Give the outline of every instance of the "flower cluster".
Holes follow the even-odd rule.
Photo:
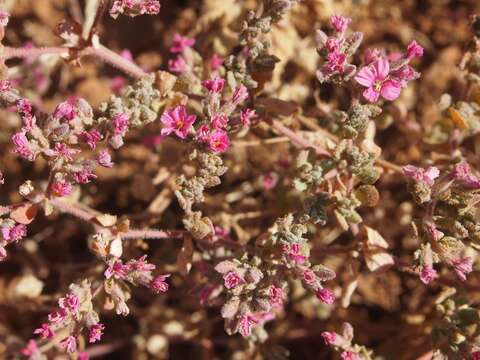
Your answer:
[[[159,0],[114,0],[110,8],[109,12],[111,17],[116,18],[122,14],[132,17],[145,14],[150,15],[157,15],[160,11],[161,5]]]

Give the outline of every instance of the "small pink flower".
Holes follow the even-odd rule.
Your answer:
[[[70,121],[74,119],[76,115],[75,109],[73,105],[69,102],[67,101],[59,104],[58,104],[53,113],[53,116],[58,119],[63,119],[67,121]]]
[[[79,352],[78,355],[77,359],[80,360],[89,360],[89,357],[87,353],[85,352]]]
[[[76,342],[76,338],[73,336],[68,336],[68,337],[64,339],[59,343],[61,347],[65,349],[70,353],[72,353],[76,351],[77,346]]]
[[[228,289],[232,289],[239,285],[239,284],[244,283],[244,279],[242,278],[236,273],[232,271],[229,272],[223,276],[224,282],[224,286]]]
[[[223,63],[223,59],[220,56],[216,54],[214,54],[210,60],[210,66],[212,71],[214,71],[218,70]]]
[[[420,274],[420,279],[424,284],[428,284],[433,280],[438,277],[438,275],[435,269],[431,266],[424,266],[421,271]]]
[[[31,149],[31,146],[26,136],[24,131],[12,135],[11,139],[15,147],[15,148],[14,152],[24,158],[30,161],[34,161],[36,157],[36,156],[35,152]]]
[[[124,279],[126,276],[129,269],[127,265],[125,265],[119,260],[112,262],[105,271],[104,273],[105,279],[109,279],[113,277],[116,279]]]
[[[248,337],[251,335],[252,327],[257,324],[257,321],[254,316],[247,314],[246,314],[241,317],[239,324],[239,333],[244,337]]]
[[[169,285],[165,280],[172,275],[168,274],[163,274],[165,275],[160,275],[153,279],[150,284],[150,288],[154,293],[158,294],[162,292],[167,292],[169,288]]]
[[[102,149],[99,154],[97,158],[98,163],[102,166],[105,167],[109,168],[113,167],[114,163],[113,164],[111,156],[107,149]]]
[[[180,105],[174,108],[164,112],[161,117],[161,122],[166,126],[162,128],[161,133],[164,136],[170,135],[173,131],[179,138],[184,139],[186,138],[190,129],[197,118],[195,115],[188,115],[187,113],[186,106]]]
[[[180,34],[175,34],[173,38],[173,42],[171,47],[170,48],[170,52],[175,53],[181,53],[185,51],[188,48],[192,47],[195,43],[195,39],[181,36]]]
[[[56,311],[48,315],[48,319],[51,323],[56,324],[62,324],[65,320],[67,316],[67,314],[65,310],[63,309],[58,310],[60,311]]]
[[[66,144],[62,143],[55,143],[54,149],[49,149],[44,151],[45,155],[53,157],[60,158],[64,159],[66,161],[71,162],[75,159],[72,157],[80,151],[78,150],[69,148]]]
[[[466,279],[466,275],[473,271],[472,270],[473,261],[471,257],[465,257],[453,261],[452,265],[453,265],[455,272],[459,278],[463,281],[467,280]]]
[[[43,323],[40,328],[35,329],[33,333],[40,336],[43,339],[49,339],[53,338],[55,334],[48,323]]]
[[[210,129],[208,125],[206,124],[202,124],[196,131],[196,137],[198,141],[203,142],[208,142],[208,141],[210,134]]]
[[[244,85],[238,85],[234,90],[232,100],[233,104],[236,106],[243,102],[249,97],[248,90]]]
[[[419,58],[423,56],[424,51],[423,47],[418,44],[414,39],[408,46],[407,49],[407,57],[410,59],[415,58]]]
[[[288,251],[289,258],[297,264],[302,264],[306,261],[306,256],[302,255],[301,252],[301,248],[299,244],[298,243],[295,243],[291,244],[287,251]]]
[[[73,192],[73,188],[70,182],[66,181],[55,181],[54,183],[53,181],[51,188],[54,195],[59,197],[68,196]]]
[[[7,11],[0,10],[0,26],[5,27],[6,27],[9,21],[10,15]]]
[[[426,169],[421,168],[411,165],[407,165],[403,167],[404,175],[418,182],[423,182],[429,186],[433,186],[434,180],[438,177],[440,173],[437,167],[429,167]]]
[[[243,109],[240,114],[240,120],[243,126],[245,127],[249,127],[251,124],[251,119],[255,117],[256,115],[256,114],[255,110],[247,108],[245,109]]]
[[[342,33],[345,32],[349,25],[352,20],[351,18],[347,18],[342,16],[333,15],[330,19],[332,25],[336,32]]]
[[[340,356],[342,360],[361,360],[361,358],[357,353],[350,351],[343,351]]]
[[[102,136],[97,130],[93,129],[92,130],[83,132],[80,136],[83,141],[92,149],[96,149],[96,143],[102,139]]]
[[[444,235],[444,233],[438,230],[433,223],[429,222],[425,224],[426,231],[431,240],[436,241],[440,240]]]
[[[168,62],[168,67],[169,71],[170,71],[177,74],[181,74],[187,71],[188,67],[188,66],[185,60],[182,56],[178,56],[174,59],[170,59]]]
[[[208,141],[209,148],[212,152],[216,153],[220,153],[224,152],[229,148],[230,144],[230,140],[228,136],[227,132],[224,131],[220,129],[215,129],[215,130],[211,132]]]
[[[155,15],[159,13],[161,8],[161,6],[159,2],[159,0],[145,0],[141,5],[141,13],[144,14]]]
[[[83,169],[79,171],[73,173],[73,176],[76,182],[81,184],[85,184],[90,182],[90,180],[96,178],[97,176],[91,172],[92,171],[85,169]]]
[[[10,243],[19,241],[27,235],[27,229],[26,225],[22,224],[17,224],[11,227],[2,227],[1,230],[4,240]]]
[[[34,354],[38,352],[38,348],[36,342],[33,340],[29,340],[26,347],[22,349],[21,350],[21,354],[25,356],[30,357],[34,355]]]
[[[341,40],[335,37],[329,37],[326,42],[325,45],[325,46],[329,53],[338,52],[340,49],[342,43]]]
[[[68,293],[65,297],[60,298],[58,302],[60,308],[67,312],[67,313],[74,314],[78,311],[80,303],[79,304],[79,299],[76,295]]]
[[[215,129],[221,129],[226,127],[228,123],[229,119],[228,118],[225,114],[217,114],[212,117],[211,120],[212,127]]]
[[[336,51],[335,52],[331,52],[327,55],[327,59],[326,66],[330,71],[343,73],[345,64],[346,62],[346,55],[343,53]]]
[[[32,114],[32,107],[31,102],[27,99],[18,99],[16,103],[17,111],[23,116]]]
[[[325,304],[329,305],[333,303],[335,300],[335,296],[331,290],[324,288],[319,288],[316,292],[316,294],[317,298]]]
[[[113,130],[115,135],[124,135],[128,127],[129,121],[129,117],[126,113],[122,113],[117,115],[112,119],[111,125],[112,123]]]
[[[218,76],[216,76],[211,79],[202,81],[202,85],[211,93],[221,93],[223,89],[225,84],[225,80]]]
[[[271,303],[276,307],[282,306],[283,303],[285,298],[285,293],[281,287],[277,287],[276,285],[271,285],[269,288],[268,292]]]
[[[374,49],[369,48],[365,50],[364,55],[364,61],[365,65],[368,65],[381,58],[381,53],[379,49],[373,48]]]
[[[326,345],[332,345],[334,344],[337,337],[337,334],[334,332],[330,332],[324,331],[326,332],[322,332],[321,335],[324,340]]]
[[[263,185],[266,190],[270,190],[274,188],[277,185],[278,181],[278,175],[274,172],[270,172],[263,176]]]
[[[317,280],[317,278],[315,274],[312,270],[308,269],[303,272],[303,278],[306,284],[307,283],[309,285],[313,285]]]
[[[380,96],[387,100],[395,100],[400,95],[401,87],[400,83],[396,80],[388,78],[390,70],[389,62],[384,59],[378,59],[370,65],[362,68],[355,77],[355,79],[358,83],[367,88],[363,93],[364,98],[371,102],[376,102]]]
[[[138,259],[134,260],[130,260],[128,264],[129,268],[133,271],[137,271],[146,272],[151,271],[155,269],[155,265],[151,264],[146,261],[147,255],[144,255]]]
[[[101,340],[102,334],[103,336],[103,331],[105,328],[105,326],[103,324],[99,323],[98,324],[92,325],[89,329],[89,343],[94,343]]]
[[[470,166],[467,162],[463,161],[455,165],[450,175],[452,179],[456,180],[462,185],[467,188],[472,189],[480,189],[480,179],[473,174],[472,174]]]

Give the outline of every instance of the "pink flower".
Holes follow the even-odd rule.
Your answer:
[[[115,135],[124,135],[128,127],[129,121],[129,117],[126,113],[122,113],[117,115],[112,119],[111,125],[112,123],[113,130]]]
[[[266,190],[270,190],[274,188],[277,185],[278,181],[278,175],[274,172],[270,172],[263,176],[263,185]]]
[[[70,182],[66,181],[55,181],[54,183],[53,181],[51,188],[54,195],[60,197],[66,196],[70,195],[73,191],[73,188]]]
[[[347,18],[342,16],[333,15],[330,19],[332,25],[336,32],[342,33],[345,32],[349,25],[352,20],[351,18]]]
[[[216,76],[211,79],[202,81],[202,85],[211,93],[218,93],[222,92],[223,89],[225,84],[225,80],[218,76]]]
[[[251,119],[255,117],[256,115],[256,114],[255,110],[247,108],[245,109],[243,109],[240,114],[240,120],[243,126],[245,127],[249,127],[251,124]]]
[[[316,275],[315,274],[312,270],[308,269],[303,272],[303,278],[306,284],[311,285],[315,283],[317,279]]]
[[[216,129],[220,129],[225,128],[229,120],[227,116],[224,114],[217,114],[212,117],[211,120],[212,127]]]
[[[381,53],[379,49],[373,48],[374,49],[369,48],[365,50],[364,55],[364,61],[365,65],[368,65],[375,61],[376,61],[381,58]]]
[[[438,275],[435,269],[431,266],[424,266],[421,271],[420,274],[420,279],[424,284],[428,284],[433,280],[438,277]]]
[[[178,56],[174,59],[170,59],[168,62],[168,67],[169,71],[170,71],[177,74],[181,74],[187,71],[188,66],[185,60],[182,56]]]
[[[173,38],[173,42],[171,48],[170,46],[170,51],[173,53],[181,53],[185,51],[188,48],[192,47],[195,43],[195,39],[191,38],[184,37],[179,34],[175,34]]]
[[[48,323],[43,323],[40,328],[35,329],[33,333],[40,336],[43,339],[49,339],[53,338],[55,334]]]
[[[36,342],[33,340],[29,340],[26,347],[22,349],[21,350],[21,354],[25,356],[29,357],[33,356],[37,351],[38,353],[38,348]]]
[[[434,180],[438,177],[440,173],[437,167],[429,167],[426,169],[421,168],[411,165],[407,165],[403,167],[404,175],[412,179],[417,182],[423,182],[429,186],[433,186]]]
[[[85,352],[79,352],[78,355],[77,359],[80,360],[89,360],[89,357],[87,353]]]
[[[235,88],[233,93],[232,100],[233,104],[236,106],[243,102],[249,97],[248,90],[244,85],[240,85]]]
[[[321,335],[324,340],[326,345],[332,345],[334,344],[337,337],[337,334],[334,332],[330,332],[324,331],[326,332],[322,332]]]
[[[58,311],[56,311],[48,315],[48,319],[51,323],[56,324],[61,324],[65,321],[67,314],[65,310],[61,309]]]
[[[114,163],[112,161],[111,156],[107,149],[102,149],[99,154],[97,158],[98,163],[102,166],[105,167],[109,168],[113,167]]]
[[[361,360],[360,356],[356,353],[351,351],[343,351],[340,356],[342,360]]]
[[[432,239],[430,240],[436,241],[440,240],[444,235],[444,233],[438,230],[433,223],[429,222],[425,224],[425,226],[427,235]]]
[[[294,243],[289,246],[289,248],[287,245],[286,249],[288,252],[289,258],[297,264],[302,264],[306,261],[306,256],[302,255],[301,252],[301,248],[299,244],[298,243]]]
[[[480,189],[480,179],[473,174],[472,174],[470,166],[467,162],[463,161],[455,165],[451,173],[451,178],[457,181],[462,185],[467,188],[472,189]]]
[[[116,279],[124,279],[126,276],[129,269],[127,265],[125,265],[119,260],[112,262],[105,271],[104,275],[106,279],[109,279],[113,277]]]
[[[157,276],[154,280],[152,280],[150,284],[150,288],[154,293],[159,294],[160,292],[164,292],[168,291],[169,287],[169,285],[165,280],[172,275],[168,274],[164,274],[166,275],[161,275]]]
[[[209,148],[212,152],[216,153],[220,153],[224,152],[229,148],[230,144],[230,140],[228,136],[227,132],[224,131],[220,129],[215,129],[215,130],[211,132],[208,141]]]
[[[224,282],[224,286],[228,289],[232,289],[239,285],[239,284],[244,283],[244,279],[242,278],[236,273],[232,271],[229,272],[223,276]]]
[[[370,65],[362,68],[355,77],[355,79],[358,83],[367,88],[363,93],[364,98],[371,102],[376,102],[380,95],[387,100],[395,100],[400,95],[401,87],[400,83],[396,80],[388,78],[390,69],[389,62],[384,59],[378,59]]]
[[[408,45],[407,50],[407,57],[410,59],[415,58],[419,58],[423,56],[424,48],[421,46],[414,40]]]
[[[453,261],[452,265],[453,265],[455,272],[459,278],[463,281],[467,280],[466,279],[466,275],[473,271],[472,270],[473,261],[471,257],[465,257]]]
[[[26,225],[22,224],[17,224],[11,227],[2,227],[1,230],[4,240],[10,243],[19,241],[27,235],[27,229]]]
[[[60,298],[58,302],[60,308],[64,310],[68,313],[73,314],[77,313],[80,304],[79,303],[79,299],[76,295],[68,293],[65,297]]]
[[[92,130],[83,132],[80,136],[83,141],[92,149],[96,149],[96,143],[102,139],[102,136],[97,130],[93,129]]]
[[[6,11],[0,10],[0,26],[5,27],[6,27],[9,21],[10,14]]]
[[[275,306],[281,306],[283,303],[285,298],[285,294],[282,288],[275,285],[271,285],[269,288],[269,292],[268,292],[271,303]]]
[[[73,336],[68,336],[68,337],[64,339],[59,343],[61,347],[65,349],[69,352],[71,353],[75,352],[77,347],[76,342],[76,338]]]
[[[161,130],[161,134],[164,136],[170,135],[173,131],[179,138],[184,139],[187,137],[188,133],[196,119],[196,115],[188,115],[187,113],[186,106],[180,105],[174,108],[164,112],[161,117],[161,122],[166,126]]]
[[[77,152],[78,154],[79,150],[69,148],[66,144],[62,143],[55,143],[54,149],[49,149],[44,151],[45,155],[58,158],[62,158],[66,161],[71,162],[75,159],[73,157]]]
[[[319,288],[316,292],[316,294],[317,298],[325,304],[329,305],[333,303],[335,300],[335,296],[331,290],[324,288]]]
[[[21,131],[21,132],[14,134],[11,139],[15,147],[15,148],[14,152],[24,158],[30,161],[34,161],[36,157],[36,153],[31,149],[30,144],[26,136],[24,131]]]
[[[206,124],[202,124],[196,131],[196,137],[198,141],[203,142],[208,142],[208,141],[210,134],[210,129],[208,125]]]
[[[144,14],[155,15],[159,13],[161,8],[161,6],[159,2],[159,0],[145,0],[141,5],[141,13]]]
[[[341,42],[342,44],[341,40],[335,37],[329,37],[326,42],[325,45],[325,46],[329,53],[336,52],[337,52],[340,50]]]
[[[244,314],[241,318],[239,322],[239,327],[238,331],[243,337],[247,337],[251,335],[252,327],[257,324],[257,321],[254,316],[248,314]]]
[[[58,119],[63,119],[67,121],[70,121],[74,119],[76,115],[75,109],[73,105],[69,102],[67,101],[59,104],[58,104],[53,113],[53,116]]]
[[[146,272],[151,271],[155,269],[155,265],[151,264],[146,261],[147,255],[144,255],[138,259],[134,260],[130,260],[128,264],[129,268],[133,271],[137,271]]]
[[[327,57],[326,68],[333,72],[338,72],[342,73],[344,71],[344,67],[346,60],[346,55],[343,53],[336,51],[328,53]]]
[[[103,336],[103,331],[105,328],[105,326],[103,324],[99,323],[98,324],[92,325],[89,330],[89,343],[94,343],[101,340],[102,334]]]
[[[82,184],[89,183],[91,179],[93,179],[97,177],[96,175],[91,172],[92,171],[85,169],[83,169],[79,171],[73,173],[73,176],[76,182]]]
[[[210,60],[210,66],[212,71],[214,71],[218,70],[223,63],[223,59],[220,56],[216,54],[214,54]]]
[[[28,115],[32,115],[32,107],[31,102],[27,99],[18,99],[16,103],[17,110],[20,114],[20,115],[24,116]]]

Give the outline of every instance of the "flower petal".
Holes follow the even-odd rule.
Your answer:
[[[371,87],[368,87],[363,93],[364,98],[371,102],[376,102],[378,99],[380,95],[380,93],[376,91]]]
[[[381,90],[381,94],[383,98],[390,101],[394,100],[399,97],[401,90],[401,85],[399,82],[392,80],[387,80],[387,81],[383,83]]]
[[[376,78],[374,73],[370,67],[363,67],[358,73],[355,77],[355,80],[360,84],[365,87],[371,87],[374,83],[376,79],[374,78]]]
[[[373,67],[375,72],[376,72],[376,80],[383,80],[386,78],[389,73],[390,69],[388,60],[384,59],[381,58],[373,63]]]

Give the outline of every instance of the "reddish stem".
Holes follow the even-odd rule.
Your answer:
[[[127,232],[122,234],[121,235],[121,239],[126,240],[139,238],[146,239],[158,239],[179,238],[183,238],[185,231],[172,230],[172,231],[165,230],[149,229],[132,229]]]

